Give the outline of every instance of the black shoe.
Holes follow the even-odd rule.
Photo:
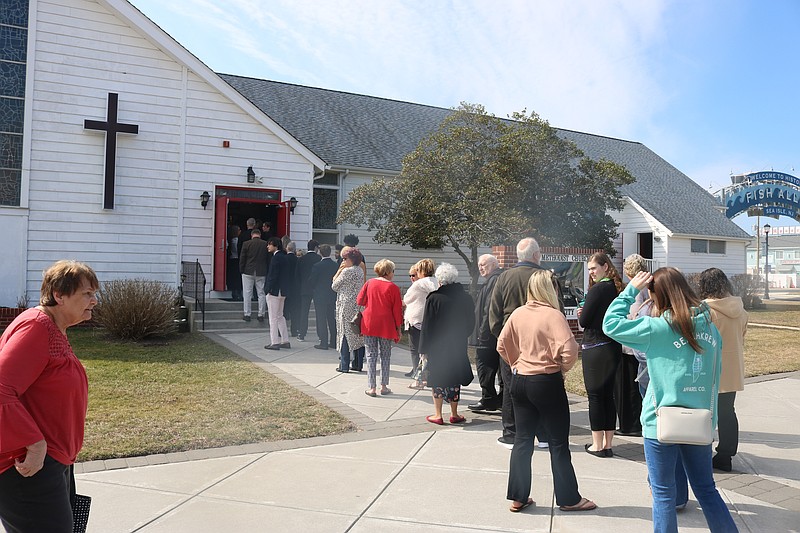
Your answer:
[[[266,345],[264,348],[268,350],[280,350],[280,345],[276,344],[272,344],[270,345]]]
[[[257,318],[258,322],[259,322],[263,323],[265,319],[263,316],[258,316]]]
[[[610,449],[606,450],[607,449],[597,451],[593,451],[589,449],[592,445],[592,443],[588,443],[590,444],[585,444],[585,451],[590,454],[597,457],[601,457],[603,458],[613,456],[606,453],[611,451]]]
[[[349,371],[347,370],[343,370],[339,367],[337,367],[334,369],[338,372],[343,373],[349,373]]]
[[[712,460],[712,465],[714,469],[726,472],[732,472],[732,460],[730,456],[715,454]]]
[[[471,411],[498,411],[499,407],[492,405],[486,405],[482,400],[467,406]]]
[[[641,437],[642,435],[641,431],[629,431],[615,430],[614,434],[619,436],[632,437]]]
[[[411,377],[413,376],[415,371],[413,370],[403,374],[405,375],[403,376],[407,377]]]
[[[289,342],[284,342],[279,345],[281,349],[282,348],[287,348],[287,349],[291,348],[291,346]]]
[[[297,335],[298,342],[299,341],[304,341],[304,335]]]
[[[514,442],[514,438],[512,437],[506,436],[502,436],[497,439],[498,444],[508,449],[513,449]]]
[[[242,317],[245,322],[249,322],[251,321],[251,317],[246,315]]]
[[[327,345],[319,344],[317,345],[315,345],[314,348],[321,350],[327,350],[328,348],[328,346]]]
[[[336,344],[329,344],[329,348],[331,349],[335,349],[336,348]]]

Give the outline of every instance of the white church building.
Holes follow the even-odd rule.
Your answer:
[[[179,284],[182,261],[199,262],[209,281],[208,294],[224,294],[226,229],[229,219],[240,224],[249,216],[271,221],[276,235],[289,234],[301,249],[310,237],[335,244],[347,233],[358,233],[367,258],[391,257],[402,270],[422,256],[422,252],[374,243],[363,229],[335,224],[336,210],[351,189],[377,176],[398,175],[403,157],[451,111],[445,109],[385,99],[215,73],[125,0],[4,0],[0,18],[0,248],[0,306],[14,306],[21,297],[37,301],[42,270],[57,259],[72,258],[90,263],[102,280],[141,277]],[[626,208],[615,215],[620,222],[617,259],[635,251],[653,259],[655,266],[670,264],[691,272],[715,265],[732,274],[745,272],[745,245],[751,238],[716,209],[714,199],[698,185],[640,143],[560,130],[591,158],[605,157],[625,165],[638,181],[624,189]],[[464,266],[453,252],[424,250],[426,256]]]

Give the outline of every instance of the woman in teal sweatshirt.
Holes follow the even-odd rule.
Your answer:
[[[677,533],[675,467],[678,455],[682,458],[690,483],[712,532],[729,532],[738,531],[728,510],[714,484],[711,461],[711,445],[662,444],[657,440],[656,409],[665,406],[679,406],[691,408],[711,408],[713,412],[712,425],[716,426],[716,408],[720,371],[721,336],[710,320],[708,309],[691,289],[683,275],[673,267],[663,267],[651,274],[641,271],[608,308],[603,323],[603,332],[618,342],[647,353],[650,382],[643,403],[641,419],[647,468],[653,496],[654,532]],[[646,286],[654,300],[657,316],[643,316],[630,321],[627,317],[636,295]]]

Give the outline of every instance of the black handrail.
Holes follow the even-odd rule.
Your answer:
[[[181,274],[181,284],[182,292],[185,296],[189,294],[195,299],[195,310],[200,309],[202,320],[202,325],[201,329],[205,330],[205,294],[206,278],[203,272],[201,265],[197,259],[196,262],[182,261]]]

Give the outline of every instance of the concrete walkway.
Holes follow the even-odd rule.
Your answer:
[[[533,496],[538,504],[518,514],[510,513],[505,499],[509,451],[496,443],[500,426],[498,415],[476,415],[465,408],[480,396],[476,382],[462,392],[462,406],[468,422],[460,426],[434,426],[423,420],[432,410],[431,392],[407,389],[408,351],[394,347],[390,396],[366,397],[366,375],[336,373],[337,352],[314,350],[313,342],[293,343],[293,349],[270,352],[263,349],[266,338],[263,332],[210,335],[217,341],[347,416],[361,429],[346,435],[76,464],[78,491],[94,497],[88,531],[100,533],[135,532],[201,533],[206,532],[405,532],[428,531],[457,532],[576,531],[642,532],[651,530],[651,504],[640,438],[617,438],[614,459],[599,459],[583,452],[583,444],[589,441],[587,404],[582,397],[572,397],[571,451],[582,494],[598,503],[597,511],[565,514],[555,505],[547,450],[535,450]],[[740,421],[740,452],[734,459],[734,473],[716,476],[719,488],[741,531],[763,532],[800,530],[800,373],[750,381],[735,403]],[[679,516],[680,531],[706,531],[705,520],[694,499]]]

